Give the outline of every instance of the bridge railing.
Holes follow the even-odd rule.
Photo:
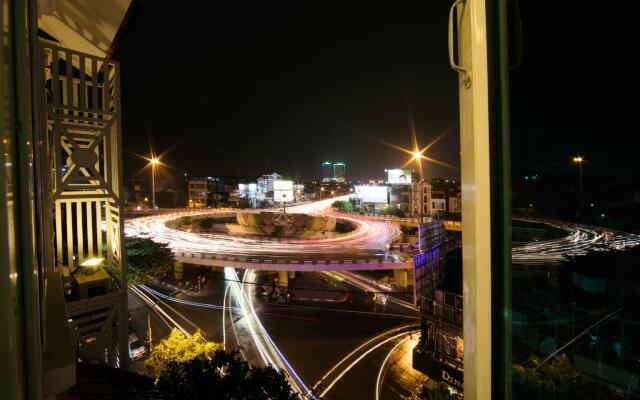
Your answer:
[[[214,260],[236,262],[242,262],[256,264],[275,264],[314,265],[333,265],[356,264],[396,264],[405,262],[405,261],[389,259],[384,257],[370,258],[336,259],[284,259],[272,257],[256,256],[224,256],[198,252],[191,252],[175,251],[175,257],[186,258]]]

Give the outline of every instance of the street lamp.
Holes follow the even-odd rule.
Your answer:
[[[157,166],[159,163],[159,159],[155,157],[152,157],[149,162],[150,162],[152,173],[152,208],[154,211],[156,207],[155,194],[155,175]]]
[[[322,186],[320,189],[320,200],[322,200],[322,195],[325,190],[324,186],[323,188]]]
[[[573,158],[573,162],[577,164],[579,167],[579,206],[580,218],[583,219],[583,193],[582,172],[582,165],[585,159],[581,156],[576,156],[574,157]]]
[[[282,194],[283,208],[283,214],[286,214],[286,194]]]

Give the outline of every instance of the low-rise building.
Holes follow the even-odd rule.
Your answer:
[[[212,206],[209,201],[209,195],[212,191],[212,184],[211,180],[206,177],[199,177],[197,178],[191,178],[188,183],[189,200],[188,203],[189,208],[204,208]]]
[[[416,217],[422,215],[432,215],[431,190],[431,185],[429,182],[421,181],[408,184],[397,184],[391,185],[390,192],[390,203],[393,205],[397,205],[400,210],[404,212],[406,216]]]

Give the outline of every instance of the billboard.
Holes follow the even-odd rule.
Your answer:
[[[293,189],[293,181],[287,180],[274,180],[273,183],[273,188],[274,192],[277,191],[292,191]]]
[[[392,169],[387,171],[388,176],[387,183],[394,184],[412,184],[411,174],[411,170]]]
[[[355,197],[366,203],[387,203],[388,201],[387,195],[388,191],[388,186],[366,186],[355,186]]]
[[[293,191],[293,181],[287,180],[273,180],[274,195],[273,196],[274,202],[290,202],[294,200]]]
[[[240,183],[238,186],[238,190],[240,198],[241,197],[254,197],[256,193],[257,189],[257,184],[255,183],[243,184],[245,183]]]
[[[293,194],[293,190],[274,190],[274,201],[277,202],[290,202],[294,200]]]

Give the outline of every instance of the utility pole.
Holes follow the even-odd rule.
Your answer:
[[[152,332],[150,318],[150,311],[148,314],[148,339],[149,353],[151,352],[152,348]]]
[[[578,164],[579,168],[579,216],[581,221],[584,220],[583,209],[584,209],[583,202],[583,193],[582,170],[582,165],[585,159],[581,156],[577,156],[573,158],[574,163]]]
[[[156,205],[155,194],[155,179],[156,167],[159,162],[158,158],[153,157],[150,161],[151,166],[152,180],[152,208],[155,212]]]

